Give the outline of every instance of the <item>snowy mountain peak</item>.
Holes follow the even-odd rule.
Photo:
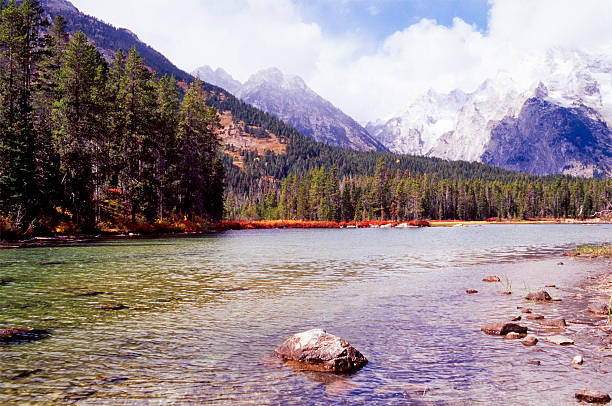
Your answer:
[[[454,160],[483,161],[483,156],[493,165],[513,154],[508,151],[501,155],[491,149],[508,147],[511,137],[525,137],[516,147],[544,138],[551,144],[534,146],[550,157],[530,157],[515,156],[516,162],[501,162],[502,166],[516,170],[539,171],[528,159],[544,160],[539,166],[556,172],[588,175],[607,170],[610,164],[607,160],[612,154],[612,141],[608,133],[612,123],[612,57],[587,54],[580,51],[555,48],[540,55],[530,56],[524,72],[515,78],[511,72],[500,72],[493,77],[485,79],[477,89],[469,93],[457,90],[444,95],[431,90],[416,98],[404,113],[384,122],[369,123],[367,127],[371,134],[394,152],[433,156]],[[587,136],[605,144],[602,161],[597,156],[587,163],[571,161],[567,156],[558,156],[552,152],[554,148],[564,148],[580,156],[580,140]],[[567,164],[559,166],[543,162],[553,156]],[[539,123],[539,127],[531,125],[526,117]],[[546,137],[539,133],[544,127],[547,132]],[[551,123],[552,117],[563,122]],[[596,151],[596,143],[588,147]],[[568,134],[561,131],[578,132]]]
[[[239,81],[235,80],[230,74],[220,67],[214,70],[208,65],[204,65],[196,70],[191,74],[198,77],[202,80],[206,82],[222,88],[226,90],[235,95],[238,92],[242,85]]]
[[[298,76],[290,75],[285,75],[279,68],[272,67],[260,71],[251,76],[244,85],[244,88],[253,88],[264,85],[271,86],[278,86],[287,90],[306,91],[310,90],[302,78]]]

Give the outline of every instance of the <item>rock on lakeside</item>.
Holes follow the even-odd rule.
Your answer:
[[[580,390],[575,393],[575,397],[577,400],[584,401],[588,403],[607,403],[611,401],[609,394],[603,392],[592,390]]]
[[[522,340],[522,344],[526,346],[533,346],[537,344],[538,343],[538,339],[536,336],[532,335],[528,335]]]
[[[560,335],[555,335],[553,336],[547,337],[546,340],[551,343],[562,346],[568,345],[572,345],[575,344],[573,340],[567,337]]]
[[[492,322],[494,323],[489,323],[482,327],[481,331],[488,335],[496,335],[505,336],[511,332],[521,334],[527,334],[527,328],[514,323],[498,322]]]
[[[549,293],[543,290],[541,291],[535,292],[531,292],[524,298],[528,300],[539,301],[549,301],[553,300]]]
[[[356,349],[350,345],[347,341],[328,333],[321,329],[314,329],[308,331],[296,334],[288,339],[275,350],[275,355],[284,361],[294,361],[305,365],[317,370],[336,373],[348,373],[357,371],[367,364],[368,360]]]
[[[588,311],[593,314],[598,315],[606,316],[610,314],[610,308],[609,303],[592,303],[588,305]]]

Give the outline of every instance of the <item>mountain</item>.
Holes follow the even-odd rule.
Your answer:
[[[191,74],[194,76],[197,76],[202,80],[226,90],[235,95],[236,95],[242,86],[242,83],[234,79],[231,75],[221,68],[213,70],[210,66],[206,65],[199,68]]]
[[[192,73],[203,79],[227,90],[247,103],[280,119],[294,127],[301,133],[318,141],[326,144],[343,148],[364,151],[387,150],[380,142],[371,137],[365,128],[308,87],[302,78],[295,76],[284,75],[278,68],[272,68],[260,71],[253,75],[243,84],[235,80],[222,69],[212,70],[209,66],[204,66]]]
[[[139,53],[154,70],[160,74],[174,75],[180,81],[187,82],[192,79],[191,75],[179,69],[163,55],[143,42],[132,32],[124,28],[117,28],[98,19],[80,12],[73,4],[66,0],[41,0],[40,3],[52,19],[59,13],[66,19],[68,32],[74,33],[79,30],[86,34],[108,61],[119,48],[127,51],[134,45]]]
[[[207,104],[216,108],[220,114],[222,127],[220,135],[228,153],[235,159],[234,163],[240,167],[242,156],[238,151],[247,150],[263,154],[267,149],[276,153],[284,153],[290,141],[299,135],[296,130],[278,119],[240,100],[224,89],[204,81],[203,85],[207,96]],[[78,30],[82,30],[109,62],[118,49],[128,50],[134,46],[150,68],[159,74],[174,75],[183,89],[195,78],[178,68],[163,55],[138,39],[135,34],[124,28],[117,28],[94,17],[82,13],[67,0],[41,0],[41,5],[52,19],[59,13],[66,19],[68,31],[72,34]]]
[[[469,94],[458,90],[443,95],[432,91],[416,99],[403,114],[388,120],[367,124],[368,131],[392,151],[398,153],[408,153],[454,160],[478,161],[512,170],[536,174],[567,174],[592,177],[612,174],[612,57],[593,55],[573,50],[553,49],[535,59],[531,85],[522,85],[507,73],[500,73],[496,77],[485,80],[479,88]]]

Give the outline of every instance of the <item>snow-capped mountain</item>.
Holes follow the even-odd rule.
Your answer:
[[[276,117],[293,126],[301,133],[321,142],[340,147],[365,151],[386,150],[382,143],[371,137],[365,128],[309,88],[303,80],[297,76],[284,75],[278,68],[272,68],[260,71],[253,75],[242,85],[223,70],[218,69],[214,71],[209,67],[205,66],[195,71],[194,75],[200,75],[201,79],[228,90],[243,101]]]
[[[578,51],[555,49],[530,61],[532,65],[529,81],[515,81],[510,73],[499,73],[496,77],[485,80],[479,88],[469,94],[457,90],[445,95],[431,91],[417,99],[403,114],[389,120],[367,125],[369,132],[394,152],[440,157],[451,160],[480,161],[509,169],[538,174],[562,173],[586,176],[596,176],[612,172],[612,58],[591,55]]]

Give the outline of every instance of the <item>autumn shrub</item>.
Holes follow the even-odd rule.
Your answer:
[[[11,241],[19,240],[22,236],[22,234],[9,217],[0,217],[0,240]]]

